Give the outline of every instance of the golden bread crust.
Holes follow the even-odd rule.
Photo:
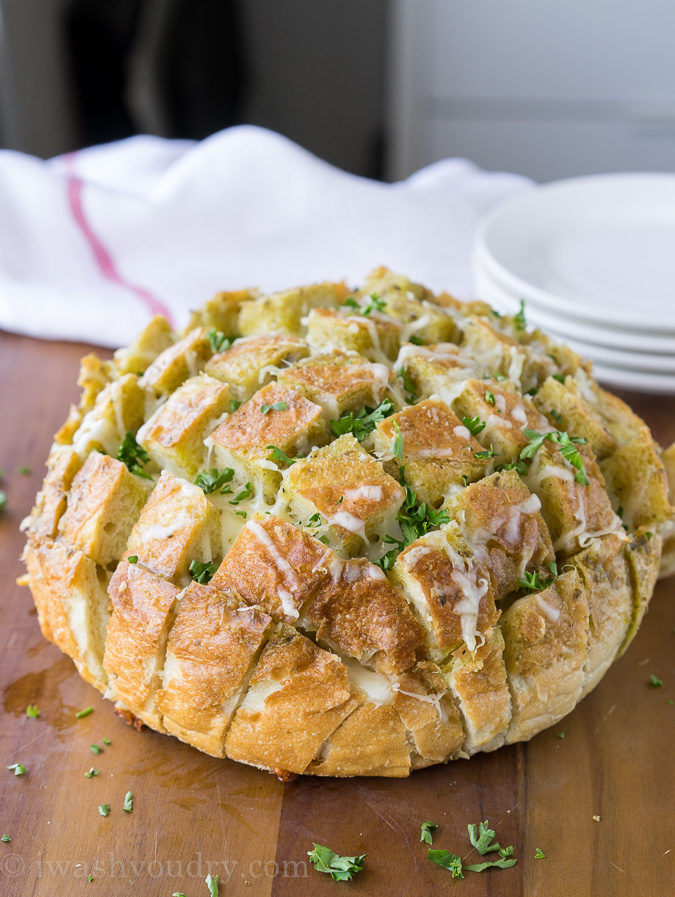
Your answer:
[[[498,317],[485,302],[462,303],[379,267],[353,292],[343,283],[323,283],[265,295],[253,289],[219,293],[194,312],[186,329],[176,334],[162,317],[151,320],[133,345],[106,362],[88,354],[80,369],[81,399],[55,437],[41,490],[25,523],[27,575],[44,635],[73,659],[81,676],[117,703],[118,710],[209,753],[284,774],[405,776],[414,770],[530,738],[568,714],[635,637],[659,576],[675,571],[675,445],[662,452],[639,416],[593,381],[589,364],[539,331],[527,330],[519,317]]]

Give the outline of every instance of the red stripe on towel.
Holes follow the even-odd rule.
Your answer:
[[[95,260],[101,272],[106,279],[126,289],[138,297],[153,314],[160,314],[165,316],[173,327],[172,315],[167,306],[147,289],[129,282],[119,273],[111,254],[94,231],[87,218],[84,208],[82,196],[84,184],[82,179],[75,173],[75,153],[71,153],[64,156],[68,172],[67,189],[68,203],[72,216],[83,235],[91,250]]]

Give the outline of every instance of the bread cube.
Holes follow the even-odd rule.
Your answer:
[[[328,418],[337,420],[344,411],[358,411],[365,406],[375,407],[381,402],[391,378],[389,368],[384,364],[368,362],[365,358],[340,352],[315,355],[279,372],[278,382],[301,393],[324,409]]]
[[[466,735],[464,750],[470,755],[480,750],[487,751],[496,749],[504,743],[506,731],[511,719],[512,707],[503,655],[505,644],[500,628],[494,628],[487,634],[485,642],[474,652],[464,649],[454,654],[447,675],[452,691],[458,701],[466,725]]]
[[[138,556],[139,563],[158,575],[174,579],[179,582],[188,582],[188,569],[191,561],[212,562],[219,552],[220,541],[218,512],[206,498],[200,488],[163,471],[140,516],[129,537],[126,550],[126,556]]]
[[[236,713],[226,737],[225,746],[227,757],[281,772],[303,773],[322,746],[340,724],[359,704],[351,695],[349,678],[346,669],[338,657],[318,647],[302,635],[283,630],[266,644],[251,677],[249,690]]]
[[[92,559],[62,543],[45,542],[39,545],[27,544],[24,554],[31,589],[37,610],[40,627],[44,635],[73,660],[81,677],[101,691],[105,691],[107,679],[102,663],[109,614],[106,590],[109,574],[97,565]]]
[[[89,353],[80,360],[80,367],[77,384],[82,390],[79,406],[80,412],[85,413],[92,409],[99,394],[105,386],[109,384],[114,377],[115,369],[111,362],[102,360],[95,353]]]
[[[209,375],[230,384],[233,396],[240,401],[246,401],[260,388],[271,381],[285,365],[296,361],[309,355],[309,348],[304,340],[290,335],[282,334],[268,335],[237,340],[230,348],[213,356],[206,364],[205,370]]]
[[[414,743],[416,752],[412,757],[412,767],[417,768],[436,762],[443,762],[459,756],[464,738],[463,726],[457,705],[438,666],[428,661],[421,661],[408,671],[400,675],[393,687],[395,692],[394,706]]]
[[[587,546],[592,538],[611,532],[620,532],[624,537],[620,519],[614,512],[610,503],[602,474],[588,445],[580,444],[576,446],[582,459],[589,485],[576,482],[577,470],[562,456],[556,443],[544,441],[533,457],[525,481],[530,489],[539,497],[542,507],[541,513],[551,534],[554,550],[566,557]]]
[[[582,697],[594,688],[615,659],[628,633],[633,615],[633,599],[629,571],[622,548],[626,541],[616,533],[591,539],[587,548],[569,559],[569,563],[574,565],[585,587],[589,611],[588,645],[582,690]]]
[[[369,702],[361,705],[347,717],[340,727],[335,730],[321,747],[320,755],[305,769],[308,774],[324,776],[344,776],[367,775],[402,778],[408,775],[411,767],[410,750],[407,739],[407,732],[393,704],[378,704]]]
[[[123,551],[132,528],[136,522],[148,495],[147,485],[140,479],[131,474],[123,463],[109,456],[93,451],[74,478],[67,499],[67,506],[58,526],[60,536],[70,547],[81,550],[104,567],[118,560]]]
[[[216,419],[229,411],[230,390],[228,385],[203,373],[187,380],[161,405],[137,433],[137,440],[146,450],[158,467],[193,479],[204,464],[206,452],[204,439],[213,427]]]
[[[527,353],[516,341],[493,325],[495,322],[479,316],[471,316],[463,321],[463,338],[461,344],[462,348],[466,348],[474,358],[477,365],[483,367],[483,375],[501,375],[527,390],[533,384],[523,385],[521,382],[524,366],[527,360]]]
[[[576,381],[571,378],[562,383],[550,376],[544,382],[532,400],[539,412],[547,416],[550,422],[555,428],[568,432],[570,436],[583,437],[587,440],[598,459],[602,459],[616,449],[616,441],[604,426],[599,416],[583,397]]]
[[[381,569],[363,558],[344,562],[332,552],[328,564],[331,575],[323,580],[302,611],[302,627],[316,632],[316,638],[334,648],[341,654],[355,658],[363,665],[385,673],[398,673],[412,666],[416,659],[416,650],[423,640],[423,633],[402,595],[389,582]]]
[[[271,618],[257,608],[246,607],[240,598],[207,585],[195,583],[190,585],[178,603],[175,621],[169,635],[162,677],[162,686],[156,697],[156,705],[162,716],[165,730],[216,757],[225,757],[225,734],[240,699],[247,689],[249,676],[262,648],[271,625]]]
[[[137,377],[131,374],[126,374],[108,384],[98,395],[94,406],[84,417],[72,437],[72,448],[83,458],[95,449],[115,456],[127,430],[135,433],[144,420],[145,395]]]
[[[47,462],[48,470],[30,516],[22,524],[22,530],[26,531],[29,539],[36,542],[55,539],[57,533],[57,526],[66,508],[66,496],[71,486],[74,477],[82,466],[82,459],[70,446],[52,446]]]
[[[450,525],[420,537],[404,549],[399,555],[392,570],[392,581],[401,588],[410,604],[414,606],[427,632],[427,650],[432,660],[439,661],[449,652],[464,643],[470,651],[475,651],[485,640],[490,629],[499,617],[495,604],[495,596],[489,571],[484,565],[474,558],[470,548],[465,545],[456,526]]]
[[[259,294],[255,290],[243,289],[242,290],[218,292],[197,309],[192,312],[185,333],[198,327],[204,327],[208,330],[215,329],[231,338],[239,334],[239,315],[242,308],[245,304],[257,298]]]
[[[542,729],[552,725],[572,710],[580,699],[586,658],[589,613],[585,590],[575,570],[569,570],[543,591],[525,596],[515,601],[504,614],[501,623],[506,645],[504,657],[513,699],[513,715],[506,738],[507,742],[527,740]]]
[[[470,377],[478,377],[480,373],[474,360],[462,354],[454,343],[439,343],[431,346],[418,346],[411,344],[406,344],[402,347],[396,362],[397,371],[404,369],[418,396],[439,398],[450,404],[462,388],[465,380]]]
[[[346,434],[293,465],[284,482],[284,493],[294,514],[301,520],[307,520],[318,512],[328,524],[330,537],[350,553],[358,552],[374,536],[390,530],[405,496],[404,490],[399,483],[385,472],[381,464],[369,455],[352,435]]]
[[[486,472],[487,460],[475,457],[483,448],[445,403],[438,400],[429,399],[405,408],[392,416],[380,421],[370,437],[372,448],[382,457],[385,468],[389,473],[396,475],[401,464],[405,467],[405,478],[420,500],[437,506],[451,487],[479,478]],[[403,441],[402,458],[392,457],[392,445],[398,434],[395,427],[398,427]]]
[[[113,612],[108,625],[103,664],[109,679],[108,695],[116,700],[121,707],[132,710],[135,716],[154,729],[163,733],[162,716],[154,701],[161,684],[161,675],[164,664],[168,634],[173,622],[180,590],[172,583],[156,575],[138,563],[131,564],[125,559],[118,566],[110,582],[108,592],[112,602]]]
[[[302,335],[305,329],[304,319],[311,310],[321,307],[334,307],[341,304],[349,293],[344,283],[332,283],[326,282],[261,296],[243,306],[239,318],[239,332],[245,336],[273,333],[286,333]]]
[[[203,326],[190,331],[180,340],[163,351],[146,370],[140,382],[143,387],[158,395],[171,393],[189,377],[193,377],[199,373],[212,353],[208,330]]]
[[[667,520],[672,516],[673,510],[669,498],[669,489],[664,464],[658,454],[651,436],[645,426],[646,432],[639,434],[602,461],[600,466],[607,483],[607,487],[614,500],[616,506],[623,508],[623,519],[630,530],[645,526],[654,526]]]
[[[544,431],[550,428],[545,417],[537,411],[529,397],[523,396],[491,380],[487,381],[474,379],[468,379],[452,403],[453,408],[461,419],[478,417],[485,427],[476,434],[476,439],[487,449],[491,444],[500,463],[515,461],[528,441],[522,430],[529,429]]]
[[[175,336],[167,319],[160,315],[153,317],[141,332],[134,343],[128,347],[119,349],[114,354],[114,365],[120,375],[129,373],[138,374],[143,374],[161,352],[169,348],[175,342]]]
[[[388,318],[376,312],[366,315],[349,313],[346,309],[321,308],[312,310],[308,316],[307,339],[312,349],[320,351],[337,350],[356,353],[376,362],[383,362],[396,358],[400,342],[398,325]]]
[[[291,457],[309,450],[310,445],[323,443],[328,437],[328,426],[321,407],[311,402],[299,393],[274,382],[264,387],[216,428],[209,438],[214,454],[220,467],[230,467],[238,471],[245,480],[253,483],[257,494],[262,494],[269,503],[273,503],[282,478],[277,465],[270,458],[270,446],[275,446]]]
[[[435,343],[447,341],[456,341],[461,337],[461,332],[452,314],[436,304],[428,290],[418,284],[413,284],[406,276],[394,274],[383,267],[372,272],[365,280],[362,288],[359,292],[365,302],[371,294],[385,302],[384,312],[401,325],[401,342],[407,342],[411,335],[425,343]]]
[[[257,605],[274,618],[289,623],[296,622],[304,605],[322,582],[329,577],[329,562],[333,554],[327,547],[300,528],[274,516],[266,516],[247,521],[211,580],[211,585],[221,590],[236,593],[249,605]]]
[[[475,556],[489,571],[497,602],[519,588],[519,580],[525,573],[537,571],[545,579],[551,576],[549,565],[556,560],[550,535],[541,513],[541,503],[537,495],[531,493],[514,469],[495,473],[450,497],[444,506],[452,519],[457,521],[464,540]]]

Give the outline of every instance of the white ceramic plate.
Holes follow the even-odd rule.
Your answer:
[[[598,380],[607,385],[633,391],[657,394],[675,394],[675,375],[670,376],[631,371],[598,364],[594,366],[593,373]]]
[[[479,256],[485,255],[499,279],[513,294],[528,295],[531,302],[550,312],[564,312],[565,316],[606,326],[675,336],[675,174],[627,174],[597,176],[556,182],[516,196],[489,213],[479,226],[475,243]]]
[[[648,369],[675,368],[675,338],[666,334],[661,337],[625,329],[612,329],[589,322],[581,322],[573,318],[568,318],[559,312],[552,313],[531,302],[528,295],[514,295],[497,280],[495,274],[489,270],[487,264],[476,254],[474,261],[474,274],[477,297],[489,302],[502,311],[513,313],[518,310],[521,297],[526,300],[526,316],[528,321],[564,342],[573,341],[586,344],[586,356],[593,358],[609,357],[595,351],[596,347],[624,353],[626,362],[634,366],[639,362]]]

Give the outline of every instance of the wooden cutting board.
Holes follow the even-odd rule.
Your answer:
[[[673,757],[675,700],[675,579],[660,583],[638,637],[598,686],[563,722],[526,743],[416,773],[406,780],[300,778],[286,785],[264,772],[206,756],[172,738],[127,727],[115,716],[112,705],[79,679],[70,660],[42,638],[28,589],[15,586],[23,540],[17,529],[40,484],[51,437],[75,398],[78,360],[88,347],[0,335],[0,461],[9,505],[0,517],[0,687],[3,693],[0,732],[0,834],[9,834],[12,842],[0,844],[0,896],[170,897],[175,891],[190,897],[207,897],[206,875],[220,875],[220,894],[250,897],[352,894],[422,897],[444,893],[517,897],[664,897],[674,893]],[[488,819],[502,845],[515,845],[516,867],[470,874],[460,881],[427,860],[427,846],[419,843],[420,824],[427,819],[439,824],[434,845],[461,855],[467,863],[479,862],[467,838],[467,824]],[[314,841],[347,855],[368,853],[365,868],[351,884],[337,883],[308,866],[306,853]],[[675,439],[675,399],[628,396],[664,445]],[[22,762],[28,773],[18,777],[4,767]],[[126,792],[133,792],[133,813],[121,810]],[[27,704],[38,704],[40,718],[26,718]],[[94,712],[78,721],[75,712],[90,706]],[[110,816],[99,815],[98,804],[110,804]],[[650,686],[650,674],[664,681],[661,688]],[[92,765],[101,771],[97,777],[84,777]],[[33,470],[28,476],[16,472],[24,464]],[[105,748],[94,756],[91,743]],[[547,858],[534,859],[537,847]]]

